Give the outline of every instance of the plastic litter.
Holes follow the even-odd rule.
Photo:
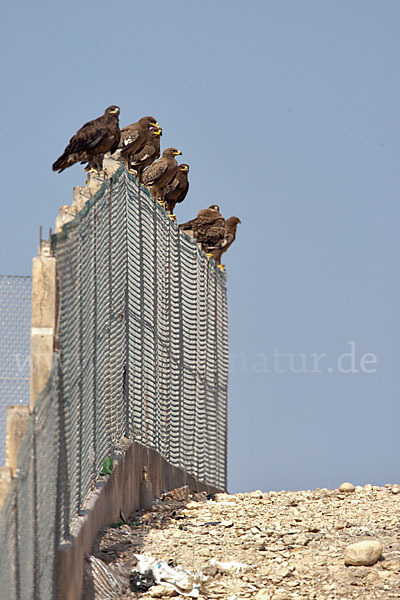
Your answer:
[[[234,561],[226,562],[221,562],[213,558],[211,558],[209,564],[212,566],[216,566],[222,572],[227,572],[225,573],[233,572],[237,574],[245,572],[249,567],[247,564]]]
[[[145,592],[149,589],[155,584],[155,580],[151,568],[144,573],[134,570],[130,575],[130,587],[131,591],[138,593],[139,592]]]
[[[166,561],[154,559],[153,557],[139,554],[134,554],[138,561],[136,568],[137,572],[144,574],[151,571],[156,584],[160,584],[173,589],[181,595],[193,598],[199,598],[201,583],[207,579],[202,572],[192,573],[179,566],[173,567],[168,565]]]

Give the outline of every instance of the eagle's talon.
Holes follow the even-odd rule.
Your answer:
[[[170,219],[172,222],[176,222],[177,220],[177,218],[175,214],[170,214],[168,215]]]
[[[206,253],[207,260],[208,259],[209,259],[213,257],[212,253]]]
[[[225,265],[220,264],[216,266],[219,268],[222,272],[225,272]]]

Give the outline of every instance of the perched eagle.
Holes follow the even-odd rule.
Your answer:
[[[172,182],[167,186],[164,198],[167,206],[167,210],[171,215],[174,211],[176,203],[181,203],[185,198],[188,192],[189,188],[188,176],[189,170],[189,166],[186,164],[180,164],[177,172]]]
[[[123,128],[122,127],[120,143],[118,147],[121,149],[120,155],[127,164],[128,170],[130,167],[130,160],[133,155],[141,150],[148,141],[150,133],[150,128],[158,129],[159,125],[156,119],[151,116],[147,116],[140,119],[136,122]]]
[[[237,226],[242,221],[237,217],[233,216],[225,220],[224,235],[222,239],[216,243],[207,244],[205,249],[208,256],[211,255],[214,259],[219,267],[223,267],[221,264],[221,257],[224,252],[226,252],[235,240],[236,236],[236,232]]]
[[[212,205],[206,209],[201,209],[198,213],[198,217],[178,226],[186,233],[197,239],[198,243],[200,243],[203,250],[206,250],[208,246],[213,246],[219,243],[223,240],[225,232],[225,221],[219,210],[219,205]]]
[[[102,116],[83,125],[71,139],[64,152],[54,163],[51,168],[55,171],[61,172],[65,169],[80,161],[81,164],[88,163],[86,170],[93,169],[102,170],[103,156],[106,152],[113,152],[117,149],[120,139],[119,118],[120,108],[114,105],[107,108]]]
[[[174,178],[178,169],[178,164],[175,158],[175,156],[183,154],[180,150],[171,147],[164,150],[161,158],[149,166],[143,173],[142,180],[145,186],[149,188],[154,197],[162,204],[164,200],[165,189]]]
[[[142,174],[144,169],[160,157],[160,137],[162,134],[162,129],[160,128],[149,129],[147,140],[141,149],[133,153],[128,145],[127,147],[121,151],[121,158],[125,159],[127,153],[128,157],[127,161],[128,167],[136,171],[136,176],[138,181],[141,182]]]

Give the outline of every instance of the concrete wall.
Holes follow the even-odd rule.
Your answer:
[[[126,448],[114,457],[114,468],[112,474],[96,484],[85,505],[81,515],[73,524],[71,529],[72,539],[59,547],[58,556],[57,580],[58,600],[77,600],[82,598],[85,554],[89,554],[95,539],[100,530],[111,523],[120,521],[120,510],[127,517],[134,511],[140,508],[140,488],[141,476],[144,466],[148,467],[149,478],[153,487],[153,496],[158,497],[162,492],[186,485],[193,491],[207,491],[207,493],[222,491],[214,487],[201,483],[181,469],[170,465],[160,454],[137,443],[127,441]]]

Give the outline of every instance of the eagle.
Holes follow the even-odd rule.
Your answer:
[[[174,157],[183,153],[175,148],[171,147],[164,150],[161,158],[149,166],[143,173],[142,180],[145,186],[148,187],[153,195],[159,203],[163,204],[164,200],[165,189],[174,178],[178,169],[178,163]]]
[[[222,241],[225,233],[224,224],[225,226],[225,221],[219,210],[219,205],[212,205],[205,209],[201,209],[198,213],[196,218],[178,226],[186,233],[197,239],[203,250],[206,250],[210,246],[214,246]]]
[[[141,150],[149,139],[150,132],[150,128],[158,129],[159,125],[156,119],[151,116],[142,117],[136,122],[121,129],[121,139],[118,147],[121,149],[121,156],[127,164],[128,170],[130,167],[130,157]]]
[[[124,159],[128,156],[127,160],[128,168],[132,169],[136,172],[136,176],[139,182],[141,181],[143,170],[153,162],[160,157],[160,137],[162,134],[162,129],[159,127],[148,130],[147,142],[136,152],[132,152],[129,145],[122,149],[120,157]]]
[[[119,117],[120,107],[113,105],[106,109],[102,116],[83,125],[71,139],[61,156],[52,164],[52,169],[60,173],[65,169],[80,161],[81,164],[88,163],[86,170],[102,170],[103,157],[106,152],[114,152],[118,147],[120,139]]]
[[[212,257],[216,262],[218,267],[222,270],[224,270],[224,266],[221,263],[221,257],[223,253],[225,253],[235,240],[236,234],[237,225],[241,223],[240,219],[236,216],[232,216],[225,221],[223,238],[215,243],[207,243],[205,248],[208,257]]]
[[[181,203],[185,198],[188,192],[189,188],[188,176],[189,170],[189,165],[185,164],[180,164],[177,172],[172,182],[167,186],[164,198],[167,206],[167,210],[171,215],[174,211],[176,203]]]

